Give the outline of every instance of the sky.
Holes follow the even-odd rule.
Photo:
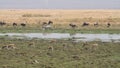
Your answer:
[[[0,0],[0,9],[120,9],[120,0]]]

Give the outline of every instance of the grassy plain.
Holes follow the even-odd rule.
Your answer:
[[[14,22],[19,23],[28,21],[27,22],[27,23],[32,24],[32,23],[36,24],[41,23],[41,22],[50,20],[54,21],[55,24],[68,24],[72,22],[77,23],[75,24],[79,24],[85,21],[90,23],[99,22],[101,23],[99,24],[104,24],[108,22],[111,22],[113,24],[120,24],[120,10],[51,10],[53,9],[49,10],[51,9],[47,10],[31,9],[27,10],[21,9],[15,10],[17,9],[13,10],[15,9],[7,9],[9,10],[5,9],[7,10],[0,10],[0,19],[9,23],[13,23]]]
[[[72,42],[73,41],[69,39],[67,40],[40,40],[34,39],[30,40],[24,39],[25,40],[17,39],[10,39],[5,37],[1,37],[0,40],[0,68],[120,68],[120,44],[119,42],[117,43],[110,42],[108,43],[98,41],[88,42],[80,42],[76,43]],[[3,48],[3,46],[6,46],[10,44],[14,44],[14,47],[16,48]]]

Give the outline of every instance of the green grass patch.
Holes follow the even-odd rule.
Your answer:
[[[24,40],[18,39],[10,39],[5,37],[1,37],[3,38],[0,38],[0,68],[36,68],[120,68],[120,49],[120,43],[114,43],[110,42],[108,43],[104,43],[99,41],[95,42],[96,41],[90,42],[82,42],[74,43],[70,40],[54,40],[56,41],[50,40],[46,40],[42,39],[40,40],[36,39],[28,40],[22,39]],[[10,44],[14,44],[16,48],[14,49],[10,49],[2,48],[2,47]],[[97,46],[94,46],[94,44],[97,44]],[[31,44],[31,42],[33,43],[35,44]],[[52,47],[53,49],[49,48]]]

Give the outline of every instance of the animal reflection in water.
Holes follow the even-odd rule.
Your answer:
[[[50,20],[47,24],[47,22],[43,22],[42,27],[43,30],[50,29],[52,29],[53,22],[51,21]]]

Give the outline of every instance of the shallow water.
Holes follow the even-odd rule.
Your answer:
[[[83,34],[77,33],[72,35],[68,33],[0,33],[0,36],[5,36],[13,38],[22,38],[22,39],[26,38],[30,39],[34,38],[43,39],[61,39],[70,38],[76,41],[96,41],[111,42],[120,42],[120,34]]]
[[[72,36],[77,38],[79,38],[75,40],[80,41],[96,41],[109,42],[120,42],[120,34],[76,34]],[[82,38],[82,39],[81,40],[81,38]]]

